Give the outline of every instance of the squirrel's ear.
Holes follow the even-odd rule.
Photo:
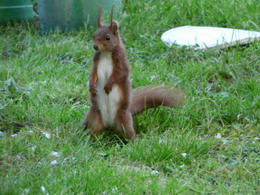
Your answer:
[[[99,29],[102,25],[102,20],[101,22],[102,18],[102,8],[103,7],[99,6],[98,13],[98,27]]]
[[[116,21],[112,21],[110,27],[111,30],[115,35],[118,31],[119,26],[118,23]]]
[[[113,20],[114,12],[114,6],[113,4],[111,11],[111,15],[110,28],[113,33],[116,34],[118,30],[118,26],[117,22]]]

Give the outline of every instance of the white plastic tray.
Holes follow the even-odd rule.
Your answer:
[[[243,30],[227,28],[196,26],[182,26],[184,27],[179,27],[169,30],[162,34],[161,39],[166,44],[170,47],[174,44],[181,46],[185,46],[196,49],[204,49],[218,47],[224,48],[225,47],[233,46],[237,44],[247,44],[252,42],[256,40],[260,40],[260,32]]]

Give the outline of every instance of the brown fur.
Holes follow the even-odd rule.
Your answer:
[[[132,96],[131,102],[130,109],[131,114],[134,115],[144,110],[145,109],[147,109],[160,106],[164,106],[171,107],[175,108],[183,106],[185,98],[184,96],[184,92],[180,89],[168,86],[147,86],[139,88],[133,91]]]
[[[171,107],[179,107],[183,102],[183,92],[180,90],[171,88],[164,86],[148,86],[135,91],[131,95],[131,85],[129,77],[129,64],[125,54],[125,50],[119,35],[117,23],[113,21],[111,13],[111,24],[108,26],[102,25],[101,18],[102,14],[100,10],[98,20],[98,27],[99,27],[93,37],[94,41],[94,48],[96,51],[93,58],[93,66],[90,74],[89,89],[90,93],[91,107],[87,113],[83,123],[84,128],[88,127],[91,134],[98,135],[106,128],[110,128],[103,125],[102,117],[97,104],[96,97],[98,96],[96,86],[98,81],[97,70],[100,59],[101,52],[112,52],[112,57],[113,69],[112,74],[105,85],[104,89],[107,95],[111,92],[113,85],[119,86],[120,92],[120,100],[115,121],[113,126],[114,132],[121,135],[127,139],[133,139],[135,136],[135,131],[133,125],[132,115],[133,115],[143,110],[161,105]]]

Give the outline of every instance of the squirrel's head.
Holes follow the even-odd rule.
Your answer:
[[[111,16],[111,22],[109,26],[103,25],[101,21],[102,13],[101,8],[99,8],[98,21],[98,28],[93,37],[94,43],[93,48],[97,51],[113,52],[114,48],[120,44],[120,40],[118,28],[118,24],[113,19],[113,9],[112,7]]]

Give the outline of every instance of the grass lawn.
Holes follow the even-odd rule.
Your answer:
[[[67,34],[55,32],[45,36],[41,35],[37,23],[24,25],[17,23],[0,26],[0,132],[0,194],[214,194],[258,194],[260,190],[259,165],[260,143],[259,139],[260,119],[260,42],[255,42],[247,46],[239,46],[222,50],[194,51],[176,47],[168,48],[161,42],[160,37],[163,32],[171,28],[186,25],[208,25],[260,31],[260,0],[170,0],[166,1],[152,0],[132,0],[124,2],[124,10],[119,19],[121,34],[131,66],[131,80],[134,88],[150,84],[164,84],[182,87],[188,96],[185,107],[176,109],[158,108],[145,111],[134,118],[137,135],[136,140],[125,145],[116,137],[108,133],[93,141],[79,127],[85,113],[89,108],[87,84],[93,53],[91,37],[96,28],[85,29]]]

